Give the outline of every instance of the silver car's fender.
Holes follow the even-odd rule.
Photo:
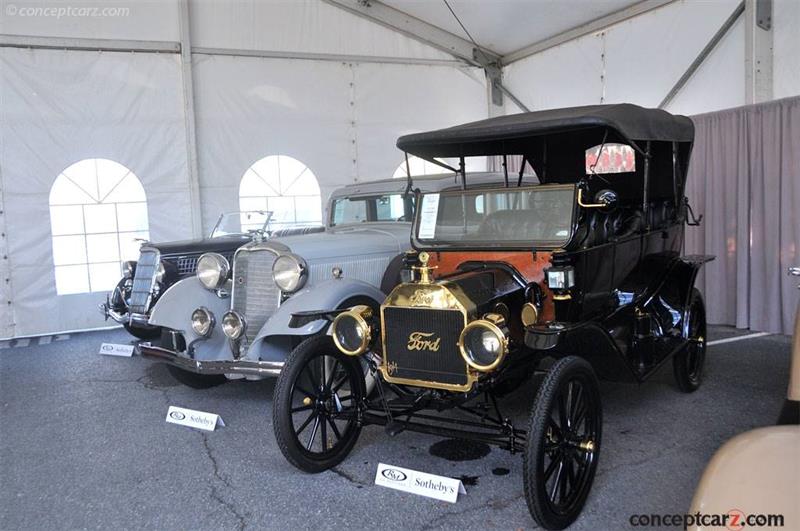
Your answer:
[[[233,360],[232,352],[229,346],[228,341],[220,326],[220,321],[224,313],[230,309],[230,298],[220,298],[215,292],[205,289],[195,276],[178,281],[168,288],[153,307],[148,321],[151,325],[164,327],[182,332],[187,345],[193,345],[194,358],[198,360]],[[199,307],[205,307],[214,315],[215,321],[211,335],[204,340],[194,332],[191,326],[191,313]]]
[[[298,336],[307,337],[322,332],[329,323],[323,318],[296,328],[289,327],[292,314],[304,311],[337,309],[349,299],[356,297],[368,297],[380,305],[387,296],[374,286],[361,280],[341,278],[327,280],[300,291],[285,301],[269,319],[259,332],[248,351],[246,358],[254,360],[277,361],[284,361],[292,349],[292,345]]]

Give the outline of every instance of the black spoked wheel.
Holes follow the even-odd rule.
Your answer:
[[[228,381],[224,375],[218,374],[206,375],[208,374],[199,374],[176,367],[172,365],[167,365],[167,370],[173,378],[182,384],[195,389],[208,389],[222,384]]]
[[[566,528],[579,516],[591,488],[596,470],[602,434],[602,411],[600,395],[596,377],[590,365],[581,358],[569,356],[555,363],[546,376],[538,392],[532,409],[526,449],[523,461],[524,492],[531,515],[543,528],[555,530]]]
[[[361,428],[358,423],[357,408],[365,393],[363,369],[357,359],[340,353],[329,336],[315,336],[304,341],[290,354],[276,384],[273,403],[273,426],[278,446],[288,461],[301,470],[312,473],[318,473],[337,465],[349,454],[356,442]]]
[[[680,390],[687,393],[695,391],[701,385],[706,352],[706,320],[704,303],[701,293],[695,288],[692,293],[689,304],[689,309],[687,318],[688,326],[688,342],[685,348],[673,357],[673,369],[676,382]]]

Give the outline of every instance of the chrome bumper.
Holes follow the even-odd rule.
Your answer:
[[[139,328],[154,328],[149,323],[149,317],[143,314],[121,313],[114,310],[109,303],[101,303],[98,307],[100,312],[106,320],[110,318],[114,321],[120,324],[129,324]]]
[[[164,362],[184,370],[200,374],[234,374],[268,376],[278,376],[285,362],[252,361],[248,360],[220,361],[205,361],[195,360],[181,356],[171,350],[146,344],[140,344],[140,350],[142,357],[155,361]]]

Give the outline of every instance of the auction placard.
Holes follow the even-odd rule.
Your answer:
[[[387,464],[379,463],[374,484],[448,502],[455,503],[459,494],[467,494],[465,489],[460,479],[435,475]]]
[[[167,413],[166,422],[203,430],[208,431],[214,431],[217,426],[225,426],[220,416],[216,414],[173,406],[170,406]]]

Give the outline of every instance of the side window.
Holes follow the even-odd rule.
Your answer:
[[[140,241],[149,239],[148,213],[145,191],[139,179],[125,166],[109,159],[85,159],[68,167],[57,176],[51,188],[49,200],[53,254],[57,295],[104,291],[114,289],[121,276],[120,262],[137,259]]]
[[[593,173],[600,174],[635,172],[635,154],[633,148],[627,144],[607,143],[606,144],[595,146],[586,150],[585,155],[585,171],[588,176]]]
[[[244,174],[241,180],[239,194],[240,211],[262,210],[273,212],[271,228],[275,229],[318,224],[322,223],[321,193],[317,179],[308,167],[299,160],[283,155],[264,157],[255,162]],[[257,227],[242,226],[243,230]]]

